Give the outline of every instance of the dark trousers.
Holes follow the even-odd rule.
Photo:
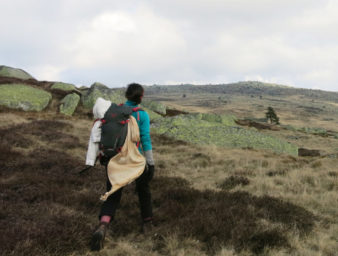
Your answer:
[[[136,179],[136,189],[138,194],[141,213],[142,218],[144,221],[149,220],[153,217],[152,210],[151,195],[147,171],[144,171],[140,177]],[[106,215],[111,216],[113,221],[117,209],[119,205],[121,200],[122,192],[123,188],[121,188],[115,192],[107,198],[104,202],[101,207],[101,211],[99,217]],[[107,192],[111,189],[112,186],[107,176]]]

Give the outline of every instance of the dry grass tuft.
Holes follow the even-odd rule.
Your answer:
[[[249,184],[250,182],[248,178],[240,176],[231,176],[227,178],[224,181],[219,184],[218,183],[218,187],[224,190],[229,190],[239,185],[240,185],[244,186]]]

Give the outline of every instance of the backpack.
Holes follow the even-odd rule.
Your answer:
[[[133,112],[143,111],[140,107],[134,107],[126,106],[122,104],[118,105],[112,103],[111,105],[105,113],[103,119],[101,119],[101,139],[99,145],[100,153],[99,157],[101,165],[106,165],[112,157],[120,152],[125,142],[128,130],[128,124],[130,116]],[[139,121],[139,115],[138,113],[137,121]],[[139,145],[138,141],[137,148]]]

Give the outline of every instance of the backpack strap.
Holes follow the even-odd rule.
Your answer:
[[[139,111],[145,111],[140,107],[135,107],[131,110],[133,110],[133,112],[137,112],[137,121],[140,121],[140,118]]]
[[[133,110],[133,112],[141,111],[143,109],[140,107],[135,107],[131,110]]]
[[[133,110],[133,112],[137,112],[137,121],[140,121],[140,116],[139,111],[145,111],[140,107],[135,107],[131,110]],[[139,148],[140,142],[141,141],[138,141],[136,146],[138,147],[136,148]]]

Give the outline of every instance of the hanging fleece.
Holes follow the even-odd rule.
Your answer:
[[[143,172],[145,168],[146,162],[145,158],[139,151],[136,145],[136,143],[140,141],[140,137],[139,128],[136,119],[132,116],[130,116],[130,121],[128,124],[128,131],[126,139],[124,144],[120,152],[112,158],[110,160],[107,167],[107,172],[109,180],[112,186],[112,189],[104,194],[100,199],[104,201],[112,194],[120,188],[130,183],[139,177]]]

